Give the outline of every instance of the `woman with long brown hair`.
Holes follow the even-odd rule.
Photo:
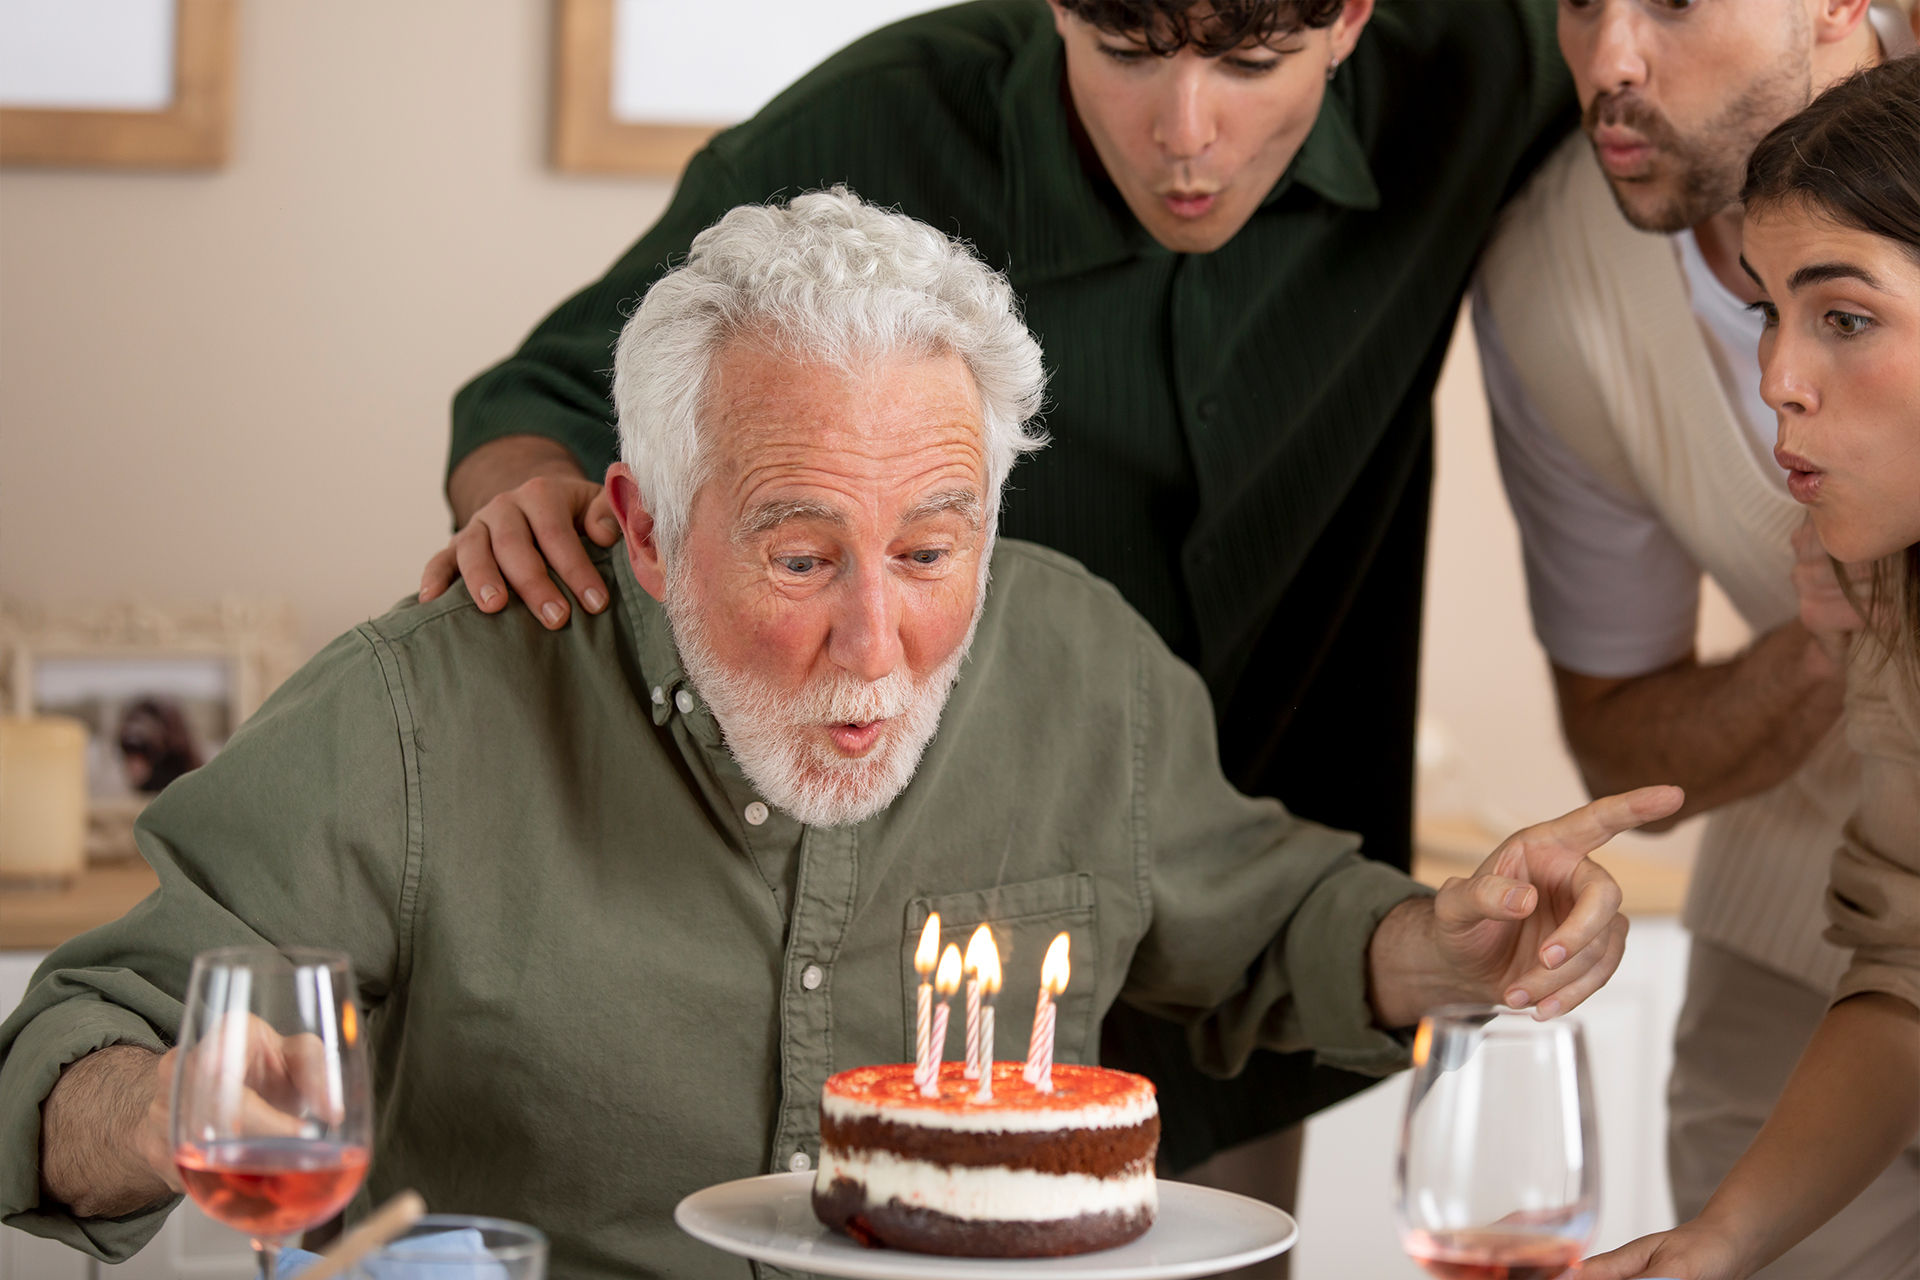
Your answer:
[[[1776,454],[1867,623],[1848,655],[1847,737],[1863,759],[1862,797],[1833,863],[1828,899],[1829,939],[1855,952],[1828,1012],[1761,1133],[1695,1220],[1589,1261],[1585,1275],[1598,1280],[1640,1276],[1698,1280],[1743,1280],[1827,1220],[1872,1181],[1920,1130],[1920,54],[1868,70],[1830,90],[1762,141],[1748,164],[1742,261],[1763,293],[1762,393],[1780,419]],[[1920,1275],[1918,1245],[1898,1277]]]

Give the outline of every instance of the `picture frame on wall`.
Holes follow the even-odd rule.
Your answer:
[[[0,711],[13,716],[60,715],[80,721],[87,729],[88,861],[102,862],[137,856],[132,831],[134,821],[148,802],[174,780],[212,758],[231,734],[302,661],[295,608],[283,601],[233,599],[209,606],[175,607],[125,603],[93,607],[45,607],[0,600]]]
[[[835,52],[873,30],[952,0],[735,0],[722,8],[679,0],[555,0],[552,161],[563,172],[673,176],[720,130],[750,117],[778,93]]]
[[[0,165],[192,170],[218,168],[227,160],[233,111],[237,0],[0,0]]]

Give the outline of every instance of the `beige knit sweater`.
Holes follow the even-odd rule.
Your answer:
[[[1757,634],[1797,616],[1790,537],[1804,514],[1774,478],[1726,396],[1711,346],[1691,308],[1685,278],[1669,237],[1637,231],[1622,217],[1584,136],[1569,137],[1507,210],[1481,267],[1484,294],[1522,382],[1550,428],[1607,483],[1648,503],[1707,574],[1713,577]],[[1683,919],[1694,933],[1826,993],[1847,965],[1847,953],[1822,938],[1829,862],[1859,796],[1859,762],[1837,726],[1792,778],[1763,794],[1721,807],[1708,820]]]
[[[1853,951],[1853,959],[1835,992],[1834,999],[1869,991],[1888,992],[1920,1007],[1920,694],[1878,644],[1866,639],[1857,647],[1848,671],[1847,736],[1863,763],[1861,807],[1846,825],[1844,842],[1834,856],[1826,909],[1831,925],[1826,938]]]

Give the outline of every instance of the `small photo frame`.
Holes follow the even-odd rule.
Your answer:
[[[51,609],[0,600],[0,709],[11,715],[62,715],[86,724],[89,810],[87,850],[89,861],[110,861],[137,856],[132,825],[148,800],[222,750],[231,734],[300,663],[295,610],[285,602],[230,600],[214,606],[173,608],[141,604]]]

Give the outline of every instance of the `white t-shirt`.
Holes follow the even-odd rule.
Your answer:
[[[1476,287],[1473,315],[1504,485],[1521,533],[1535,633],[1556,666],[1598,677],[1625,678],[1660,669],[1691,653],[1696,637],[1701,570],[1649,505],[1608,485],[1545,425],[1517,373],[1490,312]],[[1775,413],[1761,399],[1757,347],[1763,321],[1713,275],[1689,230],[1672,237],[1726,394],[1762,457],[1769,457],[1777,434]],[[1773,471],[1785,491],[1785,471]]]

